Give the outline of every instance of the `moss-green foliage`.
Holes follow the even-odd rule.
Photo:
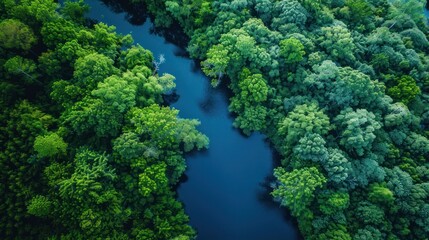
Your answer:
[[[408,76],[402,76],[402,77],[398,79],[398,83],[396,86],[392,87],[388,90],[388,94],[395,100],[403,102],[404,104],[408,104],[408,103],[416,98],[416,96],[420,94],[421,92],[420,88],[416,85],[416,82],[412,77]]]
[[[305,53],[303,44],[297,39],[293,37],[291,37],[291,38],[283,40],[280,43],[280,55],[284,57],[286,63],[296,63],[301,61],[302,60]]]
[[[28,50],[35,44],[37,40],[31,28],[18,20],[14,19],[5,19],[0,22],[0,46],[9,49],[24,50]]]
[[[277,0],[233,1],[201,0],[192,5],[185,1],[153,1],[143,1],[155,18],[158,25],[169,24],[177,19],[190,39],[188,49],[191,56],[203,61],[203,71],[217,82],[228,79],[234,95],[231,99],[230,110],[237,114],[234,125],[247,134],[257,131],[266,133],[282,156],[282,165],[275,170],[276,180],[274,194],[279,202],[288,207],[297,218],[301,232],[307,239],[428,239],[428,162],[429,154],[428,128],[429,96],[427,92],[429,71],[428,40],[429,29],[423,13],[424,0],[337,0],[331,1],[315,0]],[[197,23],[184,20],[184,15],[193,18],[201,13],[190,6],[210,6],[210,18]],[[268,89],[265,101],[254,101],[266,91],[260,90],[258,95],[249,94],[264,84],[256,84],[255,79],[262,79]],[[312,190],[306,191],[300,184],[306,180],[316,183],[307,185]],[[304,202],[298,204],[295,200],[302,196]],[[326,179],[327,184],[317,181],[311,179]],[[301,191],[310,193],[300,196]]]
[[[37,136],[34,142],[34,149],[37,153],[40,158],[46,157],[50,157],[54,156],[58,154],[64,154],[66,153],[67,143],[65,143],[63,139],[55,133],[51,133],[44,136]]]
[[[114,27],[99,23],[92,26],[86,25],[84,15],[88,8],[83,1],[66,2],[62,8],[51,0],[32,1],[0,1],[0,72],[2,95],[0,102],[0,232],[0,239],[194,239],[196,233],[189,225],[181,203],[177,201],[173,188],[186,168],[183,152],[207,147],[209,142],[207,137],[197,130],[200,121],[178,118],[178,111],[166,106],[161,107],[163,94],[168,93],[175,87],[174,76],[167,74],[158,76],[152,53],[141,46],[130,46],[131,37],[116,34]]]

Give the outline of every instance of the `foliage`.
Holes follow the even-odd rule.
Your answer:
[[[279,124],[278,129],[278,134],[282,137],[282,141],[284,141],[286,146],[293,146],[306,134],[311,133],[318,134],[322,136],[328,133],[330,126],[329,118],[319,108],[316,103],[306,104],[296,106]]]
[[[0,46],[8,49],[13,48],[21,50],[28,50],[36,43],[37,39],[30,27],[16,19],[5,19],[0,22]]]
[[[34,142],[34,150],[38,153],[38,157],[42,158],[45,157],[51,157],[57,155],[66,153],[67,143],[59,136],[55,133],[50,133],[50,134],[43,136],[37,136]]]
[[[334,119],[339,127],[341,134],[340,144],[344,146],[348,150],[354,152],[359,156],[363,156],[365,152],[371,150],[372,142],[376,139],[375,131],[381,128],[381,124],[377,121],[375,115],[365,109],[358,109],[354,112],[350,107],[344,110]]]
[[[327,180],[326,190],[314,192],[319,202],[311,201],[305,209],[299,211],[282,190],[278,181],[274,191],[278,199],[284,196],[285,203],[298,218],[299,227],[306,239],[383,239],[410,238],[425,239],[423,220],[416,221],[409,215],[401,215],[394,209],[387,211],[386,207],[399,201],[394,189],[399,188],[401,181],[409,187],[408,178],[397,169],[405,169],[412,174],[411,182],[421,178],[416,169],[423,166],[429,152],[426,130],[426,115],[422,116],[427,100],[424,86],[428,67],[426,58],[428,28],[422,13],[423,1],[346,0],[332,1],[295,0],[291,1],[233,1],[228,4],[222,1],[211,1],[211,18],[197,23],[191,21],[199,13],[184,1],[171,0],[166,3],[168,14],[163,13],[162,1],[151,2],[145,1],[157,23],[165,21],[167,27],[175,18],[190,38],[188,47],[191,57],[201,60],[204,73],[211,77],[214,85],[227,80],[232,93],[229,110],[237,116],[233,124],[249,136],[254,130],[266,133],[283,160],[281,170],[275,169],[275,176],[307,176],[303,169],[316,168]],[[415,220],[425,215],[415,208]],[[340,207],[327,210],[330,203],[338,203]],[[350,213],[357,213],[359,217],[351,217]],[[411,154],[416,158],[403,157]],[[394,154],[389,149],[395,148]],[[425,209],[422,204],[418,209]]]
[[[89,7],[82,1],[65,1],[63,7],[51,0],[24,1],[0,1],[0,72],[2,92],[0,122],[0,215],[0,239],[140,239],[194,239],[197,233],[192,228],[182,206],[176,199],[174,188],[187,167],[182,153],[208,147],[209,139],[197,130],[200,121],[178,118],[178,111],[162,104],[162,95],[170,92],[175,88],[174,76],[167,74],[158,75],[152,53],[139,45],[130,46],[133,38],[115,33],[115,27],[101,23],[92,24],[84,17]]]
[[[28,205],[28,213],[39,217],[43,217],[48,215],[51,213],[52,209],[52,202],[47,198],[43,196],[38,195],[34,197],[33,197]]]
[[[272,194],[283,206],[287,206],[295,217],[304,217],[304,214],[308,214],[306,210],[314,198],[315,191],[326,183],[326,179],[315,167],[308,168],[296,169],[291,172],[287,172],[282,168],[276,168],[274,171],[274,175],[277,179],[278,183]]]
[[[305,53],[303,44],[297,39],[293,37],[291,37],[291,38],[283,40],[280,43],[280,54],[285,58],[285,62],[291,64],[289,63],[293,63],[300,62],[303,58],[303,56]]]
[[[394,99],[398,101],[400,101],[407,105],[410,101],[411,101],[416,98],[415,97],[421,93],[421,89],[417,86],[415,81],[412,77],[408,76],[402,76],[402,77],[398,79],[398,84],[395,86],[389,89],[387,93]]]
[[[248,135],[255,131],[265,132],[284,161],[275,170],[276,181],[272,195],[293,212],[305,239],[425,239],[428,235],[428,189],[427,159],[429,151],[427,131],[428,28],[423,12],[424,0],[333,0],[226,1],[128,0],[133,9],[147,9],[154,19],[156,26],[181,27],[189,39],[188,48],[191,57],[201,61],[202,70],[217,86],[224,80],[232,91],[229,110],[236,116],[234,125]],[[197,131],[198,121],[179,118],[176,110],[160,106],[163,94],[175,88],[172,75],[158,75],[159,65],[151,53],[139,45],[128,48],[132,41],[131,37],[116,35],[114,27],[101,23],[88,27],[83,16],[88,9],[82,1],[66,2],[62,8],[52,0],[22,1],[0,1],[0,76],[2,80],[0,152],[0,180],[8,186],[0,187],[1,205],[0,238],[39,238],[90,239],[111,237],[117,239],[192,239],[196,233],[186,224],[189,220],[171,190],[186,167],[181,152],[207,147],[208,139]],[[49,147],[38,145],[42,140],[56,142]]]

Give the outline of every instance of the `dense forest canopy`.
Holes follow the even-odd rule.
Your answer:
[[[234,125],[248,135],[256,130],[266,134],[282,158],[280,166],[274,169],[273,198],[289,210],[297,220],[301,233],[307,239],[426,239],[429,234],[429,48],[429,27],[423,13],[424,2],[420,0],[144,0],[129,0],[134,9],[148,9],[157,26],[170,27],[178,23],[189,38],[187,49],[191,57],[201,61],[202,69],[215,86],[225,80],[233,93],[228,109],[236,115]],[[168,74],[159,75],[157,71],[162,61],[141,46],[132,44],[132,37],[115,34],[115,28],[102,23],[94,24],[83,18],[88,9],[83,1],[66,1],[62,7],[50,0],[0,0],[0,75],[1,79],[0,152],[0,238],[71,239],[192,239],[196,235],[172,189],[185,169],[184,152],[207,147],[208,138],[197,131],[198,121],[179,118],[177,110],[163,105],[163,95],[174,88],[174,77]]]
[[[155,59],[151,52],[138,45],[132,45],[133,41],[130,35],[122,36],[115,33],[115,27],[100,23],[95,24],[83,18],[89,7],[82,1],[67,1],[61,6],[51,0],[28,0],[18,1],[0,0],[0,75],[1,79],[0,151],[0,239],[194,239],[196,232],[188,224],[189,220],[173,189],[186,168],[183,153],[208,147],[208,138],[197,130],[200,121],[179,118],[178,111],[163,104],[163,95],[175,88],[174,75],[157,73],[162,66],[162,57]]]
[[[421,0],[201,0],[196,1],[180,0],[130,0],[134,6],[148,8],[157,26],[170,27],[178,23],[190,40],[187,49],[191,57],[200,60],[204,73],[211,78],[214,86],[225,80],[232,91],[229,110],[236,115],[234,125],[249,135],[256,130],[266,134],[282,157],[281,165],[274,170],[273,198],[288,209],[297,220],[303,236],[307,239],[426,239],[429,234],[429,104],[429,34],[427,20],[423,14],[425,2]]]

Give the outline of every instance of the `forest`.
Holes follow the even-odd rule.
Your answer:
[[[139,14],[142,9],[148,12],[156,25],[167,30],[179,27],[188,40],[186,48],[191,58],[201,62],[202,70],[211,80],[213,88],[225,82],[232,92],[229,109],[235,116],[234,125],[247,135],[257,132],[265,134],[281,157],[280,166],[274,168],[271,197],[296,219],[302,236],[309,240],[428,239],[429,231],[429,28],[424,12],[425,1],[418,0],[128,0],[130,14]],[[157,73],[163,62],[163,57],[155,58],[144,46],[134,45],[132,37],[115,33],[115,27],[92,22],[84,17],[89,7],[82,1],[66,1],[62,6],[51,0],[0,0],[0,106],[0,239],[91,239],[193,239],[197,236],[173,190],[186,168],[184,153],[209,147],[209,139],[197,130],[199,120],[179,118],[177,111],[164,102],[164,98],[175,86],[173,75]]]
[[[257,131],[266,134],[282,157],[281,165],[273,170],[276,181],[273,185],[272,197],[291,212],[298,222],[300,231],[305,239],[426,239],[429,234],[429,173],[428,169],[429,143],[428,136],[429,110],[427,90],[429,86],[428,29],[427,20],[423,14],[425,2],[418,0],[303,0],[163,1],[132,0],[132,4],[147,6],[157,25],[168,27],[177,21],[190,40],[187,49],[191,57],[202,61],[203,71],[212,78],[213,87],[225,80],[234,94],[230,101],[229,110],[236,114],[234,125],[247,134]]]
[[[160,75],[156,72],[162,67],[163,57],[155,59],[151,52],[138,45],[134,45],[130,35],[121,36],[115,33],[115,27],[99,23],[90,23],[84,17],[89,7],[82,1],[68,1],[62,6],[50,0],[34,0],[13,1],[1,0],[0,49],[1,83],[0,150],[0,239],[171,239],[182,240],[195,238],[196,232],[189,225],[181,203],[177,201],[173,188],[187,167],[182,153],[208,147],[208,138],[195,129],[200,123],[196,120],[178,118],[178,111],[163,104],[163,96],[175,87],[174,76],[167,74]]]

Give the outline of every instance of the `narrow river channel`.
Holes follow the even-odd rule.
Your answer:
[[[272,175],[273,163],[273,153],[261,134],[254,134],[250,137],[245,137],[231,125],[233,120],[228,111],[228,99],[224,90],[220,89],[212,89],[208,80],[191,59],[182,57],[184,50],[170,43],[166,42],[164,38],[150,33],[152,23],[148,20],[142,26],[134,26],[127,21],[124,13],[116,13],[97,0],[85,0],[91,6],[90,17],[94,19],[117,27],[117,32],[124,34],[131,33],[136,43],[152,51],[155,57],[163,53],[167,61],[160,68],[160,72],[170,73],[176,77],[177,93],[181,98],[171,106],[180,110],[180,116],[184,118],[195,118],[201,121],[200,131],[207,135],[210,139],[210,148],[205,151],[190,154],[186,156],[188,167],[186,174],[186,179],[178,188],[178,197],[185,205],[186,212],[190,217],[190,223],[198,232],[198,239],[205,240],[261,240],[298,239],[299,235],[296,227],[280,208],[277,203],[272,202],[270,197],[267,178]]]

